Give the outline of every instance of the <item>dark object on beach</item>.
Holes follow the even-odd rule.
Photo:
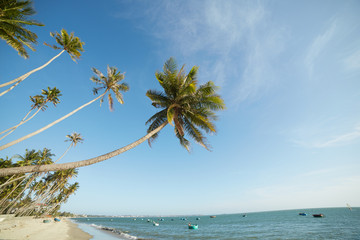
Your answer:
[[[210,216],[210,218],[216,218],[216,216]]]
[[[43,220],[43,223],[50,223],[50,220]]]
[[[305,213],[299,213],[300,216],[307,216],[307,214]]]
[[[320,218],[324,217],[324,215],[322,214],[313,214],[313,217]]]
[[[58,218],[54,218],[55,223],[56,222],[60,222],[60,219]]]

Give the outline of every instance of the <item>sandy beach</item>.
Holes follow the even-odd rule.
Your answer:
[[[17,217],[6,215],[0,215],[0,240],[45,240],[43,239],[52,240],[70,240],[74,239],[81,240],[88,240],[92,238],[92,236],[78,228],[76,224],[65,218],[61,218],[61,222],[56,222],[51,218],[38,218],[36,219],[32,217]],[[43,220],[50,220],[50,223],[44,223]]]

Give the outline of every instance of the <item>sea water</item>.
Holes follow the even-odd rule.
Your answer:
[[[241,214],[230,214],[218,215],[214,218],[207,216],[146,217],[119,218],[115,217],[91,218],[74,218],[73,220],[81,226],[91,227],[94,230],[103,228],[108,229],[105,232],[113,231],[111,239],[114,237],[122,239],[159,239],[163,240],[178,239],[273,239],[360,239],[360,208],[353,208],[351,212],[348,208],[326,208],[324,209],[307,209],[264,212]],[[198,224],[198,229],[188,229],[188,223],[194,224]],[[324,218],[315,218],[311,214],[320,214],[324,214]],[[106,239],[91,232],[94,236],[93,240],[102,239]],[[308,216],[300,216],[299,212],[305,212]],[[160,226],[154,226],[153,221],[158,222]]]

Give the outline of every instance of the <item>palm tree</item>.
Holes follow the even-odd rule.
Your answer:
[[[54,33],[50,33],[51,36],[54,37],[59,46],[54,45],[50,45],[46,43],[44,44],[51,47],[55,49],[62,49],[62,51],[43,65],[17,78],[6,83],[2,84],[0,84],[0,88],[15,83],[15,84],[8,89],[0,93],[0,97],[1,96],[12,90],[15,87],[33,73],[34,73],[44,68],[57,58],[64,52],[66,51],[70,54],[71,59],[75,61],[80,58],[81,54],[80,52],[84,52],[83,47],[84,43],[77,37],[74,36],[74,33],[68,34],[66,30],[62,29],[60,33],[56,32]]]
[[[44,214],[45,215],[49,213],[51,213],[63,203],[65,203],[71,194],[74,194],[79,188],[79,184],[80,183],[76,182],[74,184],[67,186],[69,187],[64,187],[59,195],[59,201],[56,202],[53,207],[47,210]]]
[[[147,92],[147,96],[153,101],[152,105],[158,108],[165,108],[154,115],[146,122],[150,124],[147,134],[143,137],[132,143],[126,146],[100,156],[81,161],[67,163],[36,166],[29,166],[17,168],[0,169],[0,177],[3,176],[28,172],[38,172],[62,170],[87,166],[112,158],[137,146],[148,139],[152,140],[157,137],[159,131],[165,127],[169,123],[175,122],[175,134],[179,139],[181,144],[188,149],[189,145],[188,141],[185,137],[185,132],[197,142],[208,148],[205,137],[202,135],[201,130],[211,132],[215,132],[215,127],[211,120],[217,120],[214,111],[225,109],[225,105],[220,96],[215,93],[217,89],[211,81],[198,87],[196,77],[197,67],[193,67],[187,75],[183,74],[183,68],[177,72],[175,61],[171,58],[164,64],[164,73],[156,73],[156,77],[161,85],[164,89],[164,93],[151,90]],[[196,126],[202,128],[200,130]]]
[[[5,133],[8,132],[8,133],[1,137],[0,140],[2,140],[3,139],[14,131],[20,126],[32,119],[40,110],[44,111],[47,107],[46,103],[51,102],[56,108],[56,105],[60,102],[59,99],[60,95],[61,97],[60,91],[55,87],[51,90],[48,86],[47,90],[43,89],[42,91],[42,95],[35,95],[34,97],[30,96],[30,99],[33,103],[30,109],[23,119],[16,125],[1,132],[0,135]],[[38,109],[28,118],[27,119],[28,116],[34,109]]]
[[[146,94],[152,101],[152,106],[162,109],[150,118],[145,124],[149,124],[148,132],[152,131],[162,124],[166,122],[174,126],[175,135],[180,140],[180,144],[189,151],[190,144],[189,140],[185,138],[185,133],[190,136],[193,140],[209,150],[209,146],[202,132],[211,133],[216,133],[214,122],[217,118],[215,111],[226,109],[224,102],[216,92],[218,88],[210,81],[198,87],[197,76],[198,67],[194,66],[187,75],[184,72],[184,65],[178,71],[175,59],[171,58],[164,63],[163,72],[156,72],[156,78],[164,90],[164,92],[153,90],[148,90]],[[149,144],[159,136],[155,133],[149,140]]]
[[[30,151],[26,150],[26,152],[24,156],[18,155],[15,156],[21,159],[21,160],[17,162],[17,164],[22,165],[30,165],[28,164],[35,165],[40,165],[53,163],[52,159],[51,157],[55,155],[51,153],[49,149],[45,148],[41,151],[37,151],[33,150]],[[24,192],[29,189],[30,184],[41,174],[38,173],[35,173],[31,174],[26,174],[26,175],[25,179],[21,181],[18,185],[13,191],[20,187],[22,183],[26,185],[21,187],[20,191],[14,199],[2,208],[7,209],[7,213],[10,213],[14,209],[16,205],[18,200],[20,201],[23,196]],[[6,201],[9,197],[7,197],[1,200],[2,203]]]
[[[125,75],[117,71],[117,68],[107,66],[107,77],[103,76],[105,75],[95,68],[92,68],[92,71],[98,76],[94,76],[90,79],[95,83],[102,86],[93,89],[94,94],[98,94],[99,89],[100,90],[105,89],[105,91],[100,101],[100,105],[102,103],[106,92],[108,93],[108,102],[110,111],[113,111],[113,98],[110,89],[113,92],[118,102],[122,104],[124,103],[122,95],[120,91],[121,91],[125,92],[129,90],[129,88],[128,84],[124,83],[119,84],[120,81],[124,79]]]
[[[37,35],[26,28],[27,25],[44,26],[43,24],[33,20],[27,18],[36,13],[32,7],[32,2],[29,0],[25,1],[7,0],[0,0],[0,38],[6,41],[6,43],[17,51],[19,55],[27,59],[29,56],[25,48],[25,46],[29,47],[31,50],[35,51],[32,45],[37,43]]]
[[[117,100],[122,104],[123,102],[121,91],[125,92],[129,90],[128,84],[124,83],[119,84],[120,81],[124,79],[125,75],[118,72],[116,67],[108,67],[108,76],[106,77],[99,71],[93,67],[93,71],[100,77],[100,79],[96,77],[91,77],[91,80],[97,84],[101,84],[102,86],[94,89],[93,91],[96,96],[99,90],[106,90],[102,94],[85,104],[81,106],[64,116],[36,131],[18,139],[11,142],[2,146],[0,146],[0,150],[2,150],[20,142],[33,136],[38,134],[60,122],[74,114],[85,107],[96,101],[101,98],[100,105],[106,93],[108,93],[108,97],[110,109],[112,109],[113,101],[111,94],[111,90],[115,95]]]
[[[65,136],[69,139],[65,140],[65,142],[70,142],[68,141],[72,142],[70,144],[65,151],[54,163],[55,163],[62,159],[67,152],[68,152],[71,147],[75,147],[78,143],[82,143],[84,140],[81,135],[81,134],[75,132],[69,135],[67,135]]]

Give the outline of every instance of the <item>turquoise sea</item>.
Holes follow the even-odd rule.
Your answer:
[[[73,221],[79,224],[80,227],[94,236],[93,240],[102,239],[159,239],[163,240],[178,239],[265,239],[360,239],[360,208],[353,208],[351,212],[348,208],[325,208],[323,209],[307,209],[276,211],[262,212],[242,214],[230,214],[218,215],[214,218],[207,216],[145,217],[118,218],[114,217],[94,218],[74,218]],[[187,223],[198,224],[198,229],[188,229]],[[320,213],[325,215],[323,218],[316,218],[311,215]],[[305,216],[299,216],[300,211],[308,214]],[[160,226],[154,226],[152,221],[158,222]],[[112,231],[116,234],[107,234]],[[105,227],[107,230],[99,230]]]

